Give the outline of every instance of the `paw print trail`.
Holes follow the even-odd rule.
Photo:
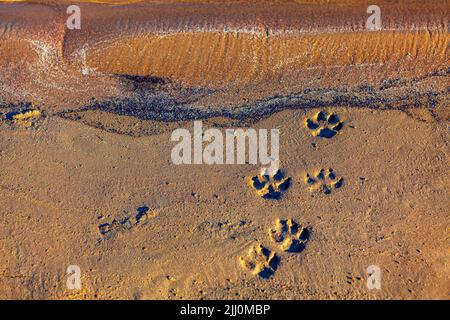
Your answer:
[[[293,220],[291,219],[277,219],[274,227],[269,230],[269,234],[271,238],[278,246],[281,251],[288,252],[298,253],[303,251],[306,247],[306,243],[309,239],[309,230],[303,227]]]
[[[312,135],[324,138],[331,138],[335,136],[344,126],[344,122],[340,120],[340,118],[334,113],[328,113],[323,111],[319,111],[314,117],[306,119],[305,123],[307,128],[310,130]]]
[[[278,256],[273,252],[259,243],[254,243],[250,248],[245,257],[240,257],[240,263],[242,267],[250,271],[253,275],[258,276],[264,279],[268,279],[273,276],[278,267],[280,260]]]
[[[267,199],[279,199],[282,195],[290,186],[291,182],[291,178],[285,177],[284,173],[279,169],[273,176],[269,175],[264,175],[260,174],[251,178],[250,183],[251,187],[256,190],[257,194],[259,194],[262,198]]]
[[[239,262],[243,268],[250,271],[252,275],[260,277],[264,279],[268,279],[274,275],[281,261],[281,257],[278,253],[278,251],[286,253],[299,253],[306,249],[306,244],[309,240],[310,236],[310,230],[306,228],[289,218],[290,219],[277,219],[274,227],[269,230],[269,235],[271,239],[277,246],[278,250],[272,251],[259,243],[254,243],[249,249],[246,256],[239,257]]]
[[[338,177],[334,171],[335,170],[331,169],[325,170],[326,169],[321,169],[315,174],[306,173],[305,179],[305,183],[308,185],[311,192],[321,192],[325,194],[331,194],[332,190],[341,188],[343,186],[344,180],[342,177]]]

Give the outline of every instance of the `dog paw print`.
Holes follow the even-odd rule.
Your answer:
[[[291,182],[291,178],[285,177],[284,173],[279,169],[274,175],[260,174],[251,178],[250,180],[250,184],[262,198],[267,199],[279,199],[284,192],[289,188]]]
[[[309,239],[309,230],[300,225],[292,219],[277,219],[274,227],[269,230],[269,234],[272,240],[278,245],[279,249],[285,252],[289,252],[298,253],[303,251],[306,247],[306,243]]]
[[[254,276],[258,276],[264,279],[268,279],[274,274],[278,267],[280,261],[278,257],[275,252],[270,251],[269,249],[258,243],[254,243],[250,248],[245,257],[240,256],[240,263],[243,268],[249,270]]]
[[[332,138],[343,128],[344,124],[340,119],[335,113],[328,113],[323,111],[319,111],[314,117],[306,119],[306,126],[311,132],[313,136],[328,138]]]
[[[329,170],[321,169],[316,173],[312,175],[307,173],[305,177],[305,182],[309,187],[311,192],[318,191],[322,192],[325,194],[330,194],[333,189],[337,189],[343,186],[343,178],[336,175],[332,168],[328,169]]]

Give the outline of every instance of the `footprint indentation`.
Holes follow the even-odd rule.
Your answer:
[[[250,248],[246,256],[244,257],[240,256],[240,263],[242,267],[250,271],[254,276],[258,276],[264,279],[268,279],[274,274],[278,267],[280,260],[276,253],[271,251],[267,248],[258,243],[254,243]]]
[[[269,234],[271,238],[278,246],[280,250],[287,252],[293,252],[298,253],[303,251],[306,247],[306,243],[309,239],[309,230],[291,219],[277,219],[274,227],[269,230]]]
[[[121,230],[131,229],[132,228],[143,224],[147,222],[150,211],[150,208],[146,206],[141,207],[137,208],[136,213],[131,215],[127,215],[120,219],[114,219],[110,222],[105,222],[105,218],[102,214],[98,218],[99,222],[98,228],[101,236],[104,238],[108,237],[117,232]]]
[[[325,194],[330,194],[333,189],[337,189],[342,186],[344,181],[342,177],[338,177],[331,167],[329,170],[321,169],[317,173],[310,175],[312,174],[307,173],[305,177],[305,183],[308,185],[311,192],[318,191],[322,192]]]
[[[331,138],[335,136],[344,126],[344,122],[340,120],[340,118],[334,113],[328,113],[323,111],[319,111],[314,117],[306,119],[305,123],[307,128],[310,130],[312,135],[315,136],[327,138]]]
[[[285,177],[284,173],[280,169],[273,175],[260,174],[255,176],[250,179],[250,184],[256,191],[259,195],[265,199],[279,199],[284,192],[289,188],[291,181],[291,177]]]

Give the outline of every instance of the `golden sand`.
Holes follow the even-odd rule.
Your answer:
[[[0,298],[17,299],[447,299],[450,285],[448,242],[449,183],[448,6],[447,1],[381,1],[383,30],[375,32],[365,30],[368,1],[83,1],[82,8],[82,30],[68,30],[65,26],[67,1],[1,2],[0,8]],[[263,175],[255,165],[173,165],[171,133],[178,128],[192,129],[192,120],[200,118],[206,127],[231,128],[280,129],[280,169],[273,175]],[[70,290],[66,285],[68,265],[78,265],[81,270],[82,290]],[[382,273],[381,291],[367,288],[368,266],[379,266]]]

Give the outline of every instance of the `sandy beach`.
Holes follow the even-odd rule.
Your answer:
[[[0,299],[449,299],[450,287],[449,222],[449,183],[448,2],[435,0],[432,5],[419,1],[377,1],[382,11],[382,30],[368,31],[366,26],[368,1],[81,1],[81,30],[69,30],[66,25],[68,1],[1,1],[0,8]],[[226,138],[226,130],[279,130],[279,173],[269,176],[260,175],[261,166],[246,159],[245,164],[173,164],[174,132],[183,128],[193,134],[195,120]],[[73,290],[67,286],[67,267],[75,265],[81,270],[81,287]],[[381,288],[368,288],[368,268],[375,266],[381,271]]]

